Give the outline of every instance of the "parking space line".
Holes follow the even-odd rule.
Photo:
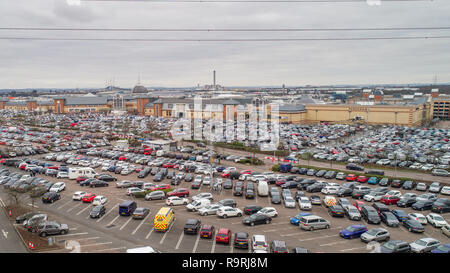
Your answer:
[[[70,203],[71,203],[75,201],[71,200],[66,203],[57,208],[58,210]]]
[[[317,239],[326,238],[333,237],[337,237],[340,235],[328,235],[324,236],[316,237],[304,239],[297,239],[302,242],[303,241],[308,241]]]
[[[80,247],[88,247],[100,245],[111,244],[114,242],[104,242],[102,243],[89,244],[85,245],[80,245]]]
[[[128,247],[118,247],[116,248],[110,248],[98,250],[95,250],[95,252],[111,251],[114,250],[126,249]],[[88,253],[90,252],[85,252]]]
[[[99,222],[104,218],[110,213],[114,210],[112,209],[110,210],[104,215],[102,215],[104,216],[100,218],[96,221]],[[120,205],[119,204],[118,202],[115,206],[112,207],[114,208],[116,206]]]
[[[80,204],[73,206],[75,207],[71,207],[71,208],[66,211],[69,212],[75,208],[79,207],[80,205],[81,207],[82,202],[78,203]]]
[[[87,205],[89,206],[85,206],[87,207],[77,213],[76,215],[79,215],[80,214],[89,208],[93,206],[91,205]]]
[[[213,243],[211,250],[211,253],[214,253],[215,252],[215,248],[216,244],[215,236],[217,232],[215,232],[212,237]]]
[[[131,234],[132,235],[134,235],[137,231],[144,223],[146,220],[150,215],[151,214],[148,214],[137,227]]]
[[[55,235],[55,237],[59,237],[57,238],[62,237],[73,236],[84,235],[88,234],[88,232],[84,232],[80,233],[67,234],[63,235]]]
[[[231,235],[229,241],[230,249],[230,253],[233,253],[234,251],[233,243],[231,242],[233,242],[232,237],[233,239],[233,235]]]
[[[171,230],[175,223],[176,219],[175,217],[173,222],[169,228],[165,233],[160,242],[161,245],[164,241],[167,235]]]
[[[150,232],[149,232],[145,238],[145,239],[149,239],[148,238],[152,233],[154,231],[154,227],[153,227]]]
[[[184,231],[183,231],[180,236],[176,246],[175,249],[178,249],[184,236]]]
[[[320,245],[318,246],[326,246],[338,244],[343,243],[347,243],[352,241],[348,240],[343,240],[345,241],[341,241],[329,243]]]
[[[57,203],[55,202],[54,202],[49,205],[50,207],[55,205]],[[58,201],[60,201],[64,198],[62,198]]]
[[[195,253],[197,249],[200,238],[200,234],[198,237],[197,235],[196,243],[195,241],[194,247],[192,251],[192,253]]]
[[[88,237],[90,238],[85,238],[77,239],[77,241],[89,240],[93,240],[101,238],[99,237]]]
[[[111,222],[106,225],[107,226],[113,225],[111,224],[121,216],[119,215],[117,215]]]
[[[352,248],[340,250],[342,252],[350,251],[355,250],[361,249],[365,249],[368,247],[359,247],[357,248]]]
[[[129,219],[130,220],[128,220],[118,229],[121,230],[132,220],[132,219],[131,215]]]

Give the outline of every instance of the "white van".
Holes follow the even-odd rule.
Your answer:
[[[201,208],[202,208],[211,204],[211,201],[208,199],[198,199],[193,201],[187,205],[186,204],[186,209],[189,211],[197,211]]]
[[[97,173],[91,168],[89,167],[80,167],[78,168],[69,168],[69,179],[75,179],[81,176],[83,176],[89,178],[94,178]]]
[[[268,196],[269,189],[267,181],[259,181],[257,190],[258,192],[258,196]]]
[[[164,152],[163,150],[159,150],[156,152],[156,156],[160,157],[163,156]]]

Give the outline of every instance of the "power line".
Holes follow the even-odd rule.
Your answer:
[[[241,39],[202,39],[189,38],[183,39],[175,38],[177,39],[169,39],[151,38],[147,39],[129,38],[62,38],[40,37],[0,37],[0,40],[26,40],[49,41],[113,41],[136,42],[279,42],[312,41],[352,41],[375,40],[406,40],[429,39],[449,39],[450,36],[411,36],[407,37],[361,37],[339,38],[261,38],[249,39],[245,38]]]
[[[327,31],[402,31],[406,30],[410,31],[417,30],[450,30],[450,27],[444,26],[446,27],[387,27],[365,28],[263,28],[259,29],[255,28],[244,28],[236,29],[228,28],[220,29],[198,28],[199,29],[191,28],[182,29],[184,28],[55,28],[33,27],[0,27],[0,31],[4,30],[11,31],[9,30],[20,31],[85,31],[102,32],[100,31],[109,32],[304,32]]]

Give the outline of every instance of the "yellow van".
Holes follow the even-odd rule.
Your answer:
[[[155,216],[154,221],[154,227],[155,231],[160,231],[164,232],[167,231],[167,230],[174,220],[174,211],[172,208],[168,207],[162,207],[159,211]]]

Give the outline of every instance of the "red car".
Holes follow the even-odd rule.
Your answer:
[[[386,204],[386,205],[397,204],[397,202],[401,199],[397,196],[390,195],[387,195],[383,196],[380,200],[380,202]]]
[[[241,174],[250,174],[254,171],[250,170],[245,170],[241,171]]]
[[[167,194],[168,197],[172,196],[187,197],[189,196],[189,190],[185,188],[180,188],[176,189],[172,191]]]
[[[216,236],[216,243],[222,243],[229,244],[230,242],[231,234],[231,230],[226,228],[220,228],[217,233]]]
[[[163,168],[174,168],[174,165],[176,164],[172,163],[165,163],[167,164],[163,164]]]
[[[214,234],[215,229],[214,226],[204,224],[206,225],[202,225],[200,231],[200,238],[206,238],[211,239],[213,234]]]
[[[53,169],[57,170],[60,168],[57,166],[48,166],[45,168],[49,169]]]
[[[363,202],[361,201],[355,201],[353,205],[354,206],[358,209],[359,212],[361,212],[361,211],[363,207],[363,206],[367,205]]]
[[[84,195],[82,199],[82,202],[87,203],[92,203],[96,196],[97,195],[92,193],[88,193]]]
[[[349,174],[346,176],[346,180],[349,181],[355,181],[357,178],[357,176],[353,174]]]
[[[364,183],[368,181],[369,179],[368,177],[364,176],[358,176],[356,180],[357,182]]]
[[[230,173],[223,173],[220,175],[224,178],[225,178],[229,177]]]
[[[120,161],[126,161],[127,159],[127,157],[123,156],[122,156],[117,159]]]
[[[79,183],[86,180],[87,178],[88,180],[88,178],[84,176],[79,176],[81,177],[78,177],[77,176],[76,181]]]
[[[159,185],[154,187],[150,187],[151,192],[152,191],[161,190],[171,189],[171,186],[168,184],[161,184]]]
[[[277,180],[276,183],[277,186],[280,186],[286,183],[286,180],[282,179],[281,180]]]

